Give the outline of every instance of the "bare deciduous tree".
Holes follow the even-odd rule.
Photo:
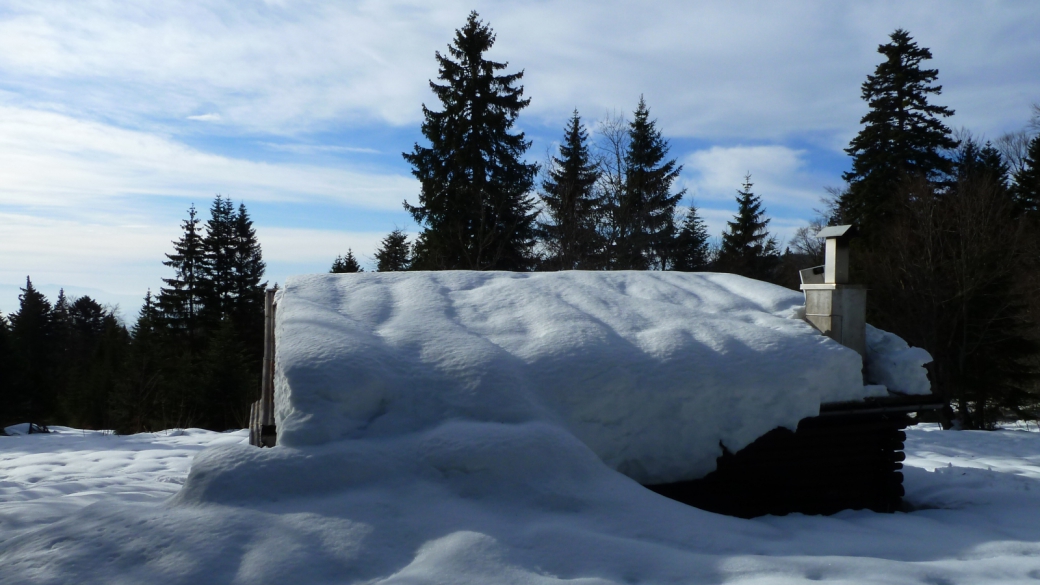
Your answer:
[[[623,209],[626,171],[625,156],[629,142],[628,122],[623,115],[615,111],[607,114],[597,123],[595,131],[597,138],[595,144],[596,148],[597,162],[601,171],[599,187],[606,212],[601,224],[606,247],[604,268],[611,268],[616,262],[616,245],[620,235],[621,215],[628,210]]]

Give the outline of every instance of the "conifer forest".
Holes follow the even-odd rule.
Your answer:
[[[798,289],[798,270],[823,263],[823,249],[815,234],[822,226],[854,224],[861,234],[853,243],[853,281],[869,285],[867,321],[929,351],[935,360],[928,369],[936,393],[951,404],[946,414],[965,428],[991,428],[1005,418],[1040,419],[1040,105],[1034,107],[1032,124],[990,141],[950,127],[954,111],[943,105],[939,70],[928,67],[933,55],[902,28],[881,40],[877,69],[866,72],[860,91],[867,111],[846,150],[850,163],[841,187],[821,195],[820,209],[786,242],[770,232],[770,217],[750,173],[732,185],[737,211],[721,233],[713,234],[678,182],[682,168],[645,98],[623,108],[630,113],[592,120],[576,110],[560,124],[558,148],[539,161],[517,121],[532,99],[524,93],[524,70],[485,58],[496,40],[494,30],[473,11],[443,53],[436,52],[437,77],[429,82],[433,97],[422,108],[421,141],[402,154],[417,182],[416,205],[403,204],[419,229],[414,236],[394,227],[380,242],[370,268],[380,272],[415,270],[646,270],[727,272]],[[184,426],[220,430],[244,427],[259,392],[264,317],[265,261],[247,206],[217,195],[206,212],[187,208],[178,237],[160,261],[168,271],[160,290],[144,291],[140,311],[127,323],[89,296],[45,298],[27,274],[17,310],[0,318],[0,426],[21,422],[132,433]],[[351,250],[328,250],[332,273],[363,273],[363,260]]]

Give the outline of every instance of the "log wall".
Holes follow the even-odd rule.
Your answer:
[[[831,514],[846,509],[868,509],[880,512],[893,512],[902,509],[902,472],[904,429],[915,422],[909,412],[938,408],[918,400],[916,405],[877,402],[825,406],[820,416],[803,419],[794,432],[780,427],[771,431],[737,453],[725,452],[717,459],[717,470],[699,480],[646,486],[659,494],[709,511],[746,518],[770,514]]]

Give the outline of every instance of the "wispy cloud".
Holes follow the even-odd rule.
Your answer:
[[[641,4],[611,0],[600,2],[423,2],[261,3],[243,0],[127,6],[92,2],[10,2],[0,21],[0,68],[11,85],[84,113],[105,115],[140,124],[194,117],[218,104],[222,123],[245,131],[295,134],[323,128],[327,123],[412,125],[421,118],[420,104],[431,100],[426,80],[437,76],[432,52],[443,49],[474,6],[499,34],[492,56],[525,71],[526,94],[534,99],[528,114],[561,122],[575,105],[592,116],[613,108],[631,109],[642,92],[672,134],[713,138],[756,136],[763,140],[810,133],[825,141],[845,136],[863,111],[858,86],[880,58],[874,50],[895,27],[905,27],[934,52],[947,91],[941,100],[958,110],[963,124],[993,135],[1025,115],[1024,106],[1040,92],[1036,71],[1040,49],[1040,14],[1030,0],[979,5],[973,2],[823,2],[808,0],[771,4],[660,2]],[[68,87],[83,88],[69,100]]]
[[[255,201],[306,201],[325,200],[371,209],[400,210],[401,201],[417,192],[415,180],[405,175],[382,174],[313,165],[264,163],[205,153],[161,135],[126,129],[49,112],[0,106],[0,159],[7,162],[0,167],[0,204],[39,207],[82,207],[103,199],[156,195],[197,198],[200,194],[229,193]]]
[[[368,154],[382,154],[382,152],[374,148],[333,145],[282,143],[263,142],[263,146],[271,150],[301,154],[317,154],[326,153],[341,154],[345,153]]]
[[[220,121],[222,119],[219,113],[207,113],[205,114],[195,115],[189,116],[185,119],[197,121],[212,122]]]

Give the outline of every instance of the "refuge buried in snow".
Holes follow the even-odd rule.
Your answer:
[[[504,425],[547,424],[578,439],[607,466],[666,495],[739,515],[791,511],[833,511],[847,506],[888,509],[903,491],[890,486],[880,499],[833,503],[819,509],[763,503],[733,509],[735,493],[721,475],[728,464],[737,482],[749,473],[765,486],[771,471],[739,465],[742,450],[772,461],[805,431],[790,432],[820,419],[821,405],[841,413],[874,399],[871,409],[842,420],[864,428],[886,428],[872,452],[883,452],[882,484],[897,467],[892,433],[905,426],[905,408],[895,408],[900,419],[889,423],[891,392],[928,393],[921,355],[894,336],[868,327],[868,361],[874,358],[878,372],[904,371],[884,385],[864,385],[862,355],[827,337],[806,321],[802,293],[730,274],[653,272],[585,272],[523,273],[446,271],[307,275],[291,278],[277,296],[271,333],[277,342],[272,368],[264,373],[273,379],[273,413],[278,445],[301,448],[344,441],[395,440],[463,422]],[[807,430],[833,447],[833,432]],[[784,489],[806,493],[804,481],[797,479]],[[849,449],[863,451],[854,440]]]

